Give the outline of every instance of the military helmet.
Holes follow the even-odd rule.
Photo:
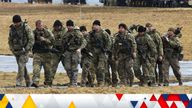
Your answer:
[[[175,32],[175,28],[171,27],[167,30],[170,31]]]
[[[87,31],[87,30],[86,26],[80,26],[80,30],[81,32],[86,31]]]

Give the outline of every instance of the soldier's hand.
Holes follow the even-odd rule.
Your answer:
[[[136,59],[136,53],[135,51],[132,55],[133,59]]]
[[[169,38],[166,36],[165,38],[167,42],[169,42]]]
[[[40,41],[45,41],[46,39],[44,37],[40,37]]]
[[[81,49],[77,49],[77,53],[80,54],[81,54]]]
[[[160,61],[164,60],[163,59],[162,55],[161,57],[160,55],[158,59],[160,60],[158,61]]]

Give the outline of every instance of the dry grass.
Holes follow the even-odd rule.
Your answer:
[[[101,94],[99,93],[106,94],[122,93],[137,94],[143,94],[147,93],[148,94],[154,93],[158,94],[165,93],[171,94],[169,93],[186,93],[191,94],[192,92],[192,90],[190,86],[181,86],[183,87],[178,86],[174,86],[174,91],[173,91],[172,87],[126,87],[116,88],[112,87],[96,88],[98,87],[92,88],[79,88],[81,87],[75,88],[59,88],[55,86],[52,88],[41,88],[37,89],[33,88],[14,88],[15,82],[13,79],[15,79],[16,75],[16,73],[0,73],[0,82],[3,82],[1,83],[0,84],[0,92],[3,93],[9,93],[30,94],[42,93],[49,94],[47,93],[59,94],[63,93],[74,94],[80,94],[78,93],[85,94]],[[68,82],[68,78],[66,74],[57,74],[55,79],[54,81],[54,85],[63,84]],[[43,83],[43,75],[41,75],[41,86]],[[172,78],[170,78],[174,81],[176,79]],[[79,80],[80,82],[80,78],[79,76]]]
[[[153,23],[156,28],[162,33],[166,32],[169,27],[174,27],[178,24],[184,27],[183,32],[183,37],[181,40],[183,44],[184,48],[185,56],[185,60],[192,60],[192,50],[190,47],[192,40],[190,36],[191,32],[192,24],[192,9],[190,8],[135,8],[131,8],[109,7],[92,7],[82,6],[82,15],[80,18],[80,6],[74,6],[52,5],[45,5],[41,4],[37,5],[23,4],[10,4],[0,3],[0,40],[1,41],[0,46],[0,54],[10,54],[7,43],[7,39],[9,27],[11,23],[12,17],[14,14],[18,14],[22,15],[23,19],[27,19],[30,25],[34,30],[34,22],[38,19],[42,19],[47,26],[51,28],[53,23],[56,19],[60,19],[64,22],[68,19],[73,19],[77,25],[86,25],[90,31],[92,21],[96,19],[100,19],[102,23],[103,28],[107,28],[111,29],[114,34],[117,30],[117,25],[122,22],[123,22],[129,25],[132,24],[144,24],[147,22]]]

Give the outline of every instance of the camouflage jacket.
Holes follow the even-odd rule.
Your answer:
[[[155,44],[157,51],[157,56],[163,56],[163,45],[162,40],[159,33],[156,31],[150,31],[152,32],[147,32],[148,36],[149,34],[150,36],[153,40]]]
[[[51,31],[45,28],[42,30],[35,29],[33,32],[35,37],[35,43],[33,47],[33,52],[46,52],[44,53],[49,52],[49,49],[52,49],[55,39]],[[41,37],[45,38],[45,40],[41,40]]]
[[[53,30],[52,32],[55,38],[55,41],[53,47],[60,51],[62,51],[62,46],[63,48],[62,44],[62,40],[66,32],[67,32],[65,28],[60,29],[62,30],[57,31]]]
[[[157,53],[157,51],[156,46],[152,38],[146,33],[142,36],[137,35],[135,38],[137,45],[137,54],[138,56],[136,57],[142,57],[142,59],[152,58],[156,58],[155,57]]]
[[[105,53],[105,52],[110,50],[111,44],[111,40],[109,34],[105,31],[101,29],[101,30],[97,32],[93,31],[92,31],[89,33],[87,45],[88,49],[91,49],[92,53],[96,54]]]
[[[181,43],[179,41],[178,37],[172,36],[174,37],[170,37],[166,35],[162,37],[164,51],[165,57],[170,57],[177,56],[181,53],[183,48],[182,47]]]
[[[34,36],[31,29],[30,28],[27,24],[23,22],[20,27],[16,27],[12,24],[10,27],[8,42],[10,50],[15,54],[19,53],[20,51],[24,51],[28,52],[31,51],[32,48],[34,43]]]
[[[134,36],[133,37],[130,33],[126,32],[127,33],[116,33],[115,35],[115,39],[114,44],[113,51],[115,58],[117,58],[119,54],[125,54],[129,56],[130,58],[135,51],[136,53],[136,45],[137,47],[136,42]]]
[[[71,52],[72,51],[73,52],[77,50],[82,48],[82,45],[84,41],[83,40],[83,36],[81,32],[76,30],[72,30],[74,31],[67,31],[64,36],[62,40],[62,44],[63,44],[64,51],[70,51]]]

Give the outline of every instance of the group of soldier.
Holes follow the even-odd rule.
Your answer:
[[[51,32],[43,23],[40,19],[35,22],[36,28],[32,31],[26,21],[23,21],[19,15],[13,15],[13,23],[10,27],[9,37],[8,41],[10,49],[16,58],[18,66],[18,72],[16,80],[16,87],[24,86],[24,78],[27,87],[39,87],[40,77],[40,73],[42,66],[44,69],[44,87],[51,87],[59,64],[61,62],[66,71],[69,81],[68,86],[73,87],[78,86],[78,65],[80,64],[82,71],[80,86],[85,87],[98,87],[111,86],[115,87],[120,86],[133,86],[135,76],[139,81],[139,86],[169,86],[169,67],[171,66],[180,86],[182,84],[179,62],[182,54],[182,47],[178,39],[182,36],[180,28],[169,28],[167,32],[162,36],[149,22],[145,26],[139,25],[132,25],[128,27],[126,24],[122,23],[118,25],[118,31],[112,36],[110,29],[102,29],[100,20],[95,20],[92,25],[92,29],[89,33],[85,26],[76,27],[72,20],[68,20],[65,28],[60,20],[56,20],[53,25],[53,29]],[[32,50],[33,56],[33,73],[32,82],[29,76],[26,65],[29,58],[29,54]]]

